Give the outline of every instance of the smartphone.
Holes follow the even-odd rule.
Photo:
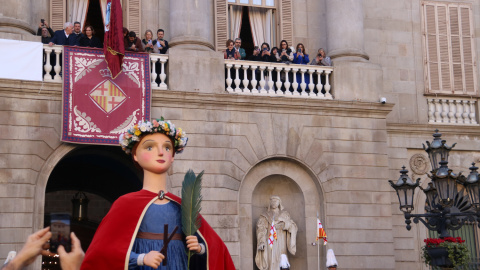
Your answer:
[[[44,24],[45,22],[45,20],[43,19],[41,19],[41,23]]]
[[[50,230],[52,234],[52,237],[50,241],[50,246],[49,250],[54,253],[57,253],[57,249],[59,245],[63,245],[67,253],[71,251],[70,227],[70,222],[71,222],[69,214],[61,213],[51,213],[50,216]]]

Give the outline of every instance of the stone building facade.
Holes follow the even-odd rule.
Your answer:
[[[189,145],[183,154],[177,156],[169,175],[169,187],[173,193],[179,194],[183,177],[188,168],[198,172],[205,170],[202,214],[226,243],[238,269],[254,269],[256,220],[267,205],[270,195],[279,195],[298,226],[297,254],[290,259],[294,269],[317,269],[317,247],[313,246],[317,213],[325,228],[329,241],[327,247],[334,249],[341,269],[426,269],[419,252],[427,232],[423,225],[414,225],[411,231],[407,231],[394,193],[386,180],[397,180],[402,164],[421,179],[425,188],[429,165],[421,146],[437,127],[449,143],[458,142],[452,154],[450,168],[466,171],[472,161],[480,162],[480,132],[478,114],[478,71],[476,63],[480,49],[477,34],[480,30],[480,1],[358,0],[274,0],[277,27],[275,45],[283,38],[294,44],[302,42],[310,53],[323,46],[335,64],[330,77],[333,100],[303,97],[242,95],[226,91],[222,40],[226,21],[221,12],[236,1],[215,0],[127,1],[123,3],[125,25],[141,33],[147,29],[163,28],[171,45],[168,55],[168,90],[154,89],[152,99],[152,116],[169,119],[189,133]],[[0,79],[0,260],[4,260],[9,250],[19,250],[28,235],[44,226],[44,215],[59,205],[48,200],[61,200],[62,190],[71,195],[86,178],[93,183],[88,191],[98,202],[93,219],[100,219],[102,211],[119,195],[139,187],[138,174],[117,147],[85,146],[60,142],[61,122],[62,84],[58,82],[37,82]],[[42,17],[53,24],[68,20],[68,0],[6,0],[0,6],[0,39],[39,41],[33,34]],[[463,50],[460,62],[456,61],[457,49],[452,37],[454,25],[443,35],[441,18],[442,4],[451,12],[448,23],[453,22],[454,10],[462,16],[463,44],[472,43],[470,52]],[[457,75],[463,78],[464,89],[448,91],[446,77],[455,79]],[[416,198],[416,212],[422,212],[425,196],[418,191]],[[433,47],[443,49],[435,54],[449,56],[445,63],[432,59]],[[473,59],[472,74],[454,67],[467,67],[467,55]],[[320,269],[325,269],[326,248],[321,246]],[[437,35],[428,27],[432,14]],[[435,89],[435,80],[441,80],[442,89]],[[450,36],[446,46],[441,43],[444,35]],[[28,269],[40,269],[39,260]],[[430,43],[429,34],[439,43]],[[117,170],[126,167],[124,175]]]

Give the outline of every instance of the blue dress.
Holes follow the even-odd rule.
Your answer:
[[[180,206],[173,202],[169,202],[165,204],[151,204],[147,210],[140,225],[139,232],[164,233],[164,224],[168,224],[169,234],[173,232],[175,226],[179,226],[176,233],[182,233],[181,218],[181,210]],[[166,270],[183,270],[188,269],[187,264],[186,246],[182,240],[171,240],[168,246],[167,254],[168,254],[166,267],[161,264],[157,269]],[[146,254],[153,250],[160,251],[163,246],[163,240],[144,239],[136,238],[133,245],[129,261],[129,269],[152,270],[153,268],[146,266],[138,266],[137,261],[138,255],[144,253]]]
[[[308,65],[309,63],[309,55],[307,54],[302,57],[300,54],[297,58],[297,53],[294,53],[294,59],[293,63],[296,64]],[[297,84],[298,82],[298,90],[302,89],[301,88],[300,84],[302,83],[302,78],[301,76],[302,74],[299,70],[296,74]],[[305,91],[309,89],[308,85],[310,82],[310,74],[307,72],[305,72],[304,75],[306,87]]]

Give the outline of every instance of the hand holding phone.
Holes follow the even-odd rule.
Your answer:
[[[50,246],[49,250],[53,253],[57,253],[57,249],[60,245],[64,246],[65,250],[69,253],[71,249],[70,232],[70,215],[66,214],[50,214],[50,227],[52,235],[50,242]]]

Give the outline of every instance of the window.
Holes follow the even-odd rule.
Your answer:
[[[261,33],[263,28],[267,31],[262,38],[257,38],[256,43],[265,41],[273,45],[277,44],[280,40],[285,39],[290,45],[292,42],[292,0],[215,0],[215,44],[216,50],[220,51],[225,49],[225,42],[229,37],[236,36],[232,33],[240,33],[241,29],[242,15],[243,14],[239,7],[246,6],[250,9],[255,9],[257,13],[265,13],[261,20],[256,20],[254,27],[253,32]],[[256,23],[258,21],[264,21],[264,23]],[[257,25],[261,25],[265,27],[255,27]]]
[[[426,80],[425,85],[426,93],[436,93],[462,95],[476,95],[476,63],[475,48],[473,36],[472,10],[470,4],[462,3],[432,2],[423,2],[423,22],[425,76]]]

